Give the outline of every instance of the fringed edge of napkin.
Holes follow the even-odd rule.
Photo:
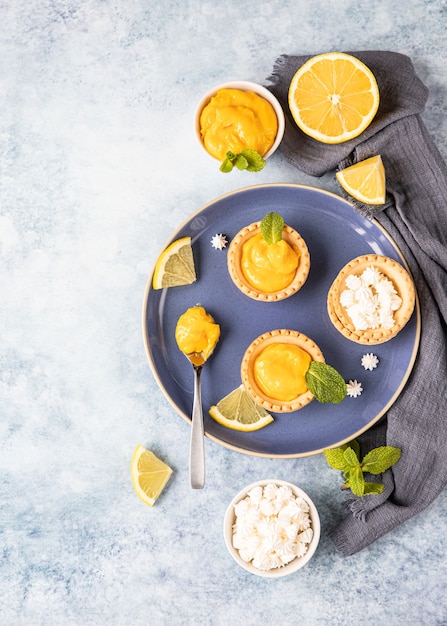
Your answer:
[[[270,75],[265,79],[274,86],[277,84],[281,77],[280,76],[281,70],[285,68],[287,64],[287,60],[291,55],[283,54],[278,57],[274,63],[273,68]],[[266,88],[271,89],[271,87],[269,86]]]

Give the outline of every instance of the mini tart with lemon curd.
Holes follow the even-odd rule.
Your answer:
[[[306,243],[299,233],[288,225],[284,225],[281,242],[266,245],[262,240],[261,229],[261,221],[246,226],[237,233],[230,243],[227,259],[229,274],[234,284],[246,295],[255,300],[270,302],[282,300],[295,294],[306,282],[310,268],[310,256]]]
[[[296,411],[304,407],[314,399],[314,395],[308,390],[305,379],[305,375],[311,361],[326,362],[319,347],[307,336],[297,331],[285,329],[277,329],[263,334],[254,340],[247,349],[243,357],[241,365],[241,379],[245,389],[255,403],[272,412],[283,413]]]
[[[350,340],[360,344],[371,345],[383,343],[395,337],[404,327],[410,319],[414,309],[416,300],[415,286],[411,277],[401,264],[388,257],[373,254],[369,254],[354,258],[342,268],[333,282],[329,290],[327,300],[327,309],[331,321],[340,333]],[[348,288],[349,282],[356,278],[361,278],[366,270],[372,270],[391,283],[390,287],[397,300],[402,300],[397,308],[388,314],[392,316],[392,323],[385,326],[379,324],[375,327],[359,328],[348,312],[348,306],[344,305],[342,295]],[[378,295],[374,287],[361,286],[365,290],[364,297],[378,299]]]

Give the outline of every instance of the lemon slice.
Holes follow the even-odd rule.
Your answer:
[[[131,477],[134,488],[139,498],[147,505],[152,506],[155,502],[163,490],[172,473],[172,469],[165,463],[158,458],[155,454],[150,451],[145,449],[142,445],[137,445],[132,458],[131,465]]]
[[[247,393],[243,385],[240,385],[217,403],[210,408],[209,413],[216,422],[231,429],[246,432],[258,430],[264,427],[274,421],[272,416],[263,408],[255,403]]]
[[[386,193],[386,178],[384,166],[380,155],[376,155],[337,172],[336,177],[343,189],[354,198],[366,204],[384,204]]]
[[[162,252],[157,261],[154,270],[152,285],[153,289],[159,289],[176,286],[187,285],[195,282],[196,278],[192,248],[191,243],[191,237],[187,236],[177,240],[172,243]]]
[[[354,138],[361,134],[373,120],[379,105],[379,90],[375,77],[369,68],[355,57],[344,53],[334,52],[314,56],[301,66],[293,77],[289,87],[288,99],[291,113],[297,125],[306,134],[322,142],[332,144],[344,142]]]

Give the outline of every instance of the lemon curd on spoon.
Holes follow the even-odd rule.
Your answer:
[[[212,354],[220,336],[220,326],[216,323],[211,315],[201,306],[195,306],[187,309],[179,318],[176,326],[175,335],[176,341],[179,348],[185,355],[190,355],[195,353],[202,356],[205,362]]]

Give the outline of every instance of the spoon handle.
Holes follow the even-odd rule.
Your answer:
[[[205,483],[205,451],[204,436],[203,413],[201,395],[201,366],[193,366],[194,372],[194,396],[192,414],[191,441],[190,450],[190,481],[192,489],[200,489],[204,487]]]

